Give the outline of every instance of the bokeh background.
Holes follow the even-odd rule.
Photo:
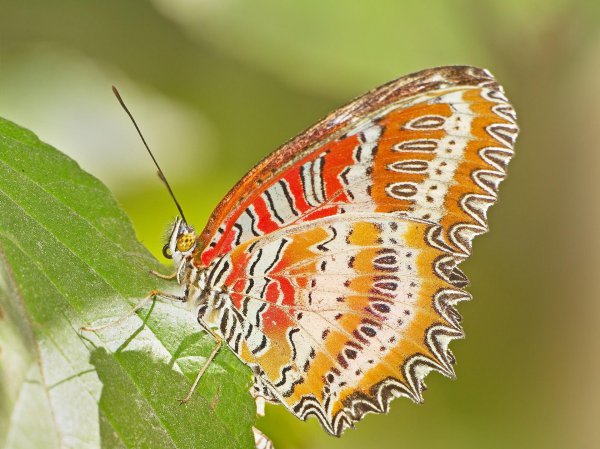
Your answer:
[[[389,416],[371,415],[340,439],[328,437],[313,420],[303,424],[280,407],[270,407],[259,425],[274,441],[277,448],[597,448],[600,443],[600,235],[600,144],[600,2],[593,0],[436,0],[304,1],[260,0],[3,0],[0,9],[0,114],[28,128],[78,161],[84,168],[105,182],[130,214],[140,239],[159,257],[163,233],[176,212],[128,120],[112,96],[109,85],[116,84],[131,107],[181,201],[189,220],[201,228],[214,206],[236,180],[273,149],[339,105],[377,85],[404,74],[429,67],[451,64],[469,64],[489,68],[504,86],[517,111],[521,128],[517,152],[490,218],[491,233],[476,239],[473,258],[464,264],[475,300],[460,307],[468,339],[453,344],[458,380],[453,382],[434,374],[429,377],[425,404],[417,406],[404,399],[395,401]]]

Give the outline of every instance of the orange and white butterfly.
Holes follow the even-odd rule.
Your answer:
[[[416,402],[422,401],[423,379],[431,369],[453,378],[453,357],[447,345],[463,335],[455,305],[471,296],[463,290],[467,281],[457,265],[470,255],[473,238],[487,230],[486,211],[496,200],[499,183],[504,179],[518,130],[513,109],[490,72],[472,67],[457,66],[430,69],[394,80],[347,104],[279,148],[244,176],[216,208],[203,231],[199,234],[182,218],[177,218],[164,251],[174,262],[179,283],[185,288],[183,299],[196,305],[198,323],[227,345],[254,373],[254,395],[281,404],[302,420],[313,414],[330,434],[339,435],[368,412],[385,413],[394,397],[405,396]]]

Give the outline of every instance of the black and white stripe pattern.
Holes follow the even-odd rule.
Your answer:
[[[274,220],[279,224],[287,224],[300,215],[299,211],[297,209],[287,181],[282,179],[265,190],[262,194],[262,196]]]
[[[313,207],[316,207],[323,203],[326,199],[326,193],[322,175],[325,162],[326,151],[314,160],[308,162],[301,166],[300,170],[301,180],[303,188],[303,193],[306,203]]]
[[[352,203],[358,204],[357,209],[364,209],[364,204],[371,203],[370,188],[371,184],[369,174],[372,169],[373,161],[377,148],[377,144],[383,128],[373,122],[368,121],[353,134],[357,134],[361,143],[354,149],[353,156],[355,163],[341,172],[339,176],[339,180],[351,202],[346,208],[347,212],[352,209]]]

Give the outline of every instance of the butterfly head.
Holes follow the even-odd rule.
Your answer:
[[[167,242],[163,248],[163,255],[167,258],[174,260],[175,265],[179,265],[183,259],[184,259],[193,252],[197,244],[197,237],[196,233],[192,227],[186,223],[183,219],[178,217],[175,221],[169,234]]]

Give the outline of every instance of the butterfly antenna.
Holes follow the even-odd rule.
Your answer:
[[[174,193],[163,172],[148,145],[140,129],[131,113],[125,104],[120,94],[114,84],[111,89],[122,107],[129,116],[139,135],[144,145],[157,168],[159,177],[166,187],[176,206],[182,218],[183,222],[187,223],[182,209],[174,194]]]

